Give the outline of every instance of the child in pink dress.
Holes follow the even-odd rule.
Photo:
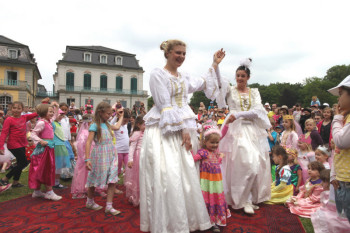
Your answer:
[[[295,214],[301,217],[310,218],[311,214],[317,211],[321,206],[320,200],[321,198],[321,193],[323,192],[323,188],[321,184],[322,180],[320,178],[320,173],[325,169],[322,163],[314,161],[308,164],[308,172],[310,177],[311,178],[307,180],[306,184],[300,187],[300,191],[298,195],[291,198],[287,203],[287,204],[290,209],[291,213]]]
[[[311,143],[311,137],[305,138],[305,134],[301,134],[298,141],[298,157],[297,159],[300,166],[302,170],[302,180],[301,184],[305,184],[308,178],[309,178],[308,169],[308,165],[310,162],[315,161],[315,154],[312,150]]]
[[[29,171],[28,180],[28,185],[30,189],[34,189],[32,196],[34,198],[38,198],[43,197],[46,199],[57,201],[63,198],[57,195],[53,192],[52,187],[55,183],[55,164],[54,143],[53,139],[54,135],[52,123],[52,119],[54,115],[54,110],[53,106],[57,109],[58,105],[54,102],[52,106],[45,104],[41,104],[37,106],[37,110],[38,114],[41,118],[38,122],[33,130],[32,129],[31,137],[37,145],[33,152],[31,156],[31,163]],[[43,194],[40,190],[41,184],[45,184],[47,192]]]
[[[297,149],[298,135],[296,131],[296,128],[293,116],[291,115],[284,115],[283,118],[283,124],[284,130],[281,136],[281,146],[285,147],[286,148],[292,148]]]
[[[140,201],[139,179],[139,156],[142,144],[143,135],[145,128],[145,122],[143,119],[143,115],[140,115],[136,118],[134,127],[133,132],[130,138],[130,143],[128,161],[128,168],[126,168],[125,178],[126,194],[127,199],[128,198],[129,202],[133,204],[134,206],[138,206]]]

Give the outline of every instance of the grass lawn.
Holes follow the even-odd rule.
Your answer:
[[[29,189],[27,185],[28,183],[28,172],[23,172],[20,179],[20,183],[25,184],[25,186],[21,188],[12,188],[0,194],[0,202],[8,201],[9,200],[24,196],[30,194],[32,194],[33,191]],[[299,219],[303,225],[304,228],[307,233],[314,233],[313,227],[310,219],[300,217]],[[71,181],[66,182],[61,180],[61,184],[66,185],[70,185]],[[124,182],[123,181],[123,177],[119,177],[121,178],[119,182],[120,183]],[[6,175],[2,173],[1,178],[5,176]]]

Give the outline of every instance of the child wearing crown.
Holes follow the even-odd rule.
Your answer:
[[[286,148],[292,148],[296,149],[297,147],[298,139],[298,135],[296,131],[296,128],[293,116],[291,115],[284,115],[283,118],[283,124],[284,130],[282,134],[281,145],[282,146]]]
[[[198,150],[197,154],[193,155],[194,161],[200,161],[200,181],[202,192],[204,199],[212,224],[216,224],[213,227],[213,232],[220,232],[219,226],[226,226],[226,219],[230,216],[230,212],[227,205],[223,188],[222,177],[220,165],[223,157],[224,157],[224,153],[219,153],[218,148],[221,136],[221,133],[217,126],[210,123],[214,123],[215,122],[211,122],[203,126],[203,131],[201,137],[202,141],[201,145],[202,149]]]

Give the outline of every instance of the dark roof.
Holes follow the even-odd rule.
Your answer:
[[[22,46],[20,47],[24,46],[28,46],[23,44],[22,44],[6,37],[1,35],[0,36],[0,44],[5,44],[9,45]]]
[[[66,46],[66,52],[62,60],[60,61],[72,63],[83,64],[88,64],[104,66],[110,66],[127,68],[134,69],[142,70],[142,68],[139,64],[136,58],[136,55],[108,48],[101,46]],[[91,53],[91,62],[84,62],[84,55],[85,51]],[[101,63],[100,58],[101,53],[107,55],[107,64]],[[116,65],[115,57],[118,56],[122,57],[122,65]]]

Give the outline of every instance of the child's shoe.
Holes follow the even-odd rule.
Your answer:
[[[34,191],[32,194],[32,198],[41,198],[45,197],[45,193],[43,193],[40,191]]]
[[[111,214],[115,216],[116,215],[120,214],[122,212],[113,208],[106,208],[105,211],[106,214]]]
[[[1,193],[9,189],[10,187],[11,189],[12,184],[8,184],[6,185],[0,186],[0,193]]]
[[[218,225],[215,225],[212,227],[212,231],[217,233],[221,232],[219,226]]]
[[[56,195],[53,191],[48,191],[50,192],[45,193],[45,199],[56,201],[61,200],[62,198],[62,196],[60,196]]]
[[[103,207],[94,202],[92,204],[88,203],[86,203],[86,208],[94,210],[99,210],[103,208]]]

